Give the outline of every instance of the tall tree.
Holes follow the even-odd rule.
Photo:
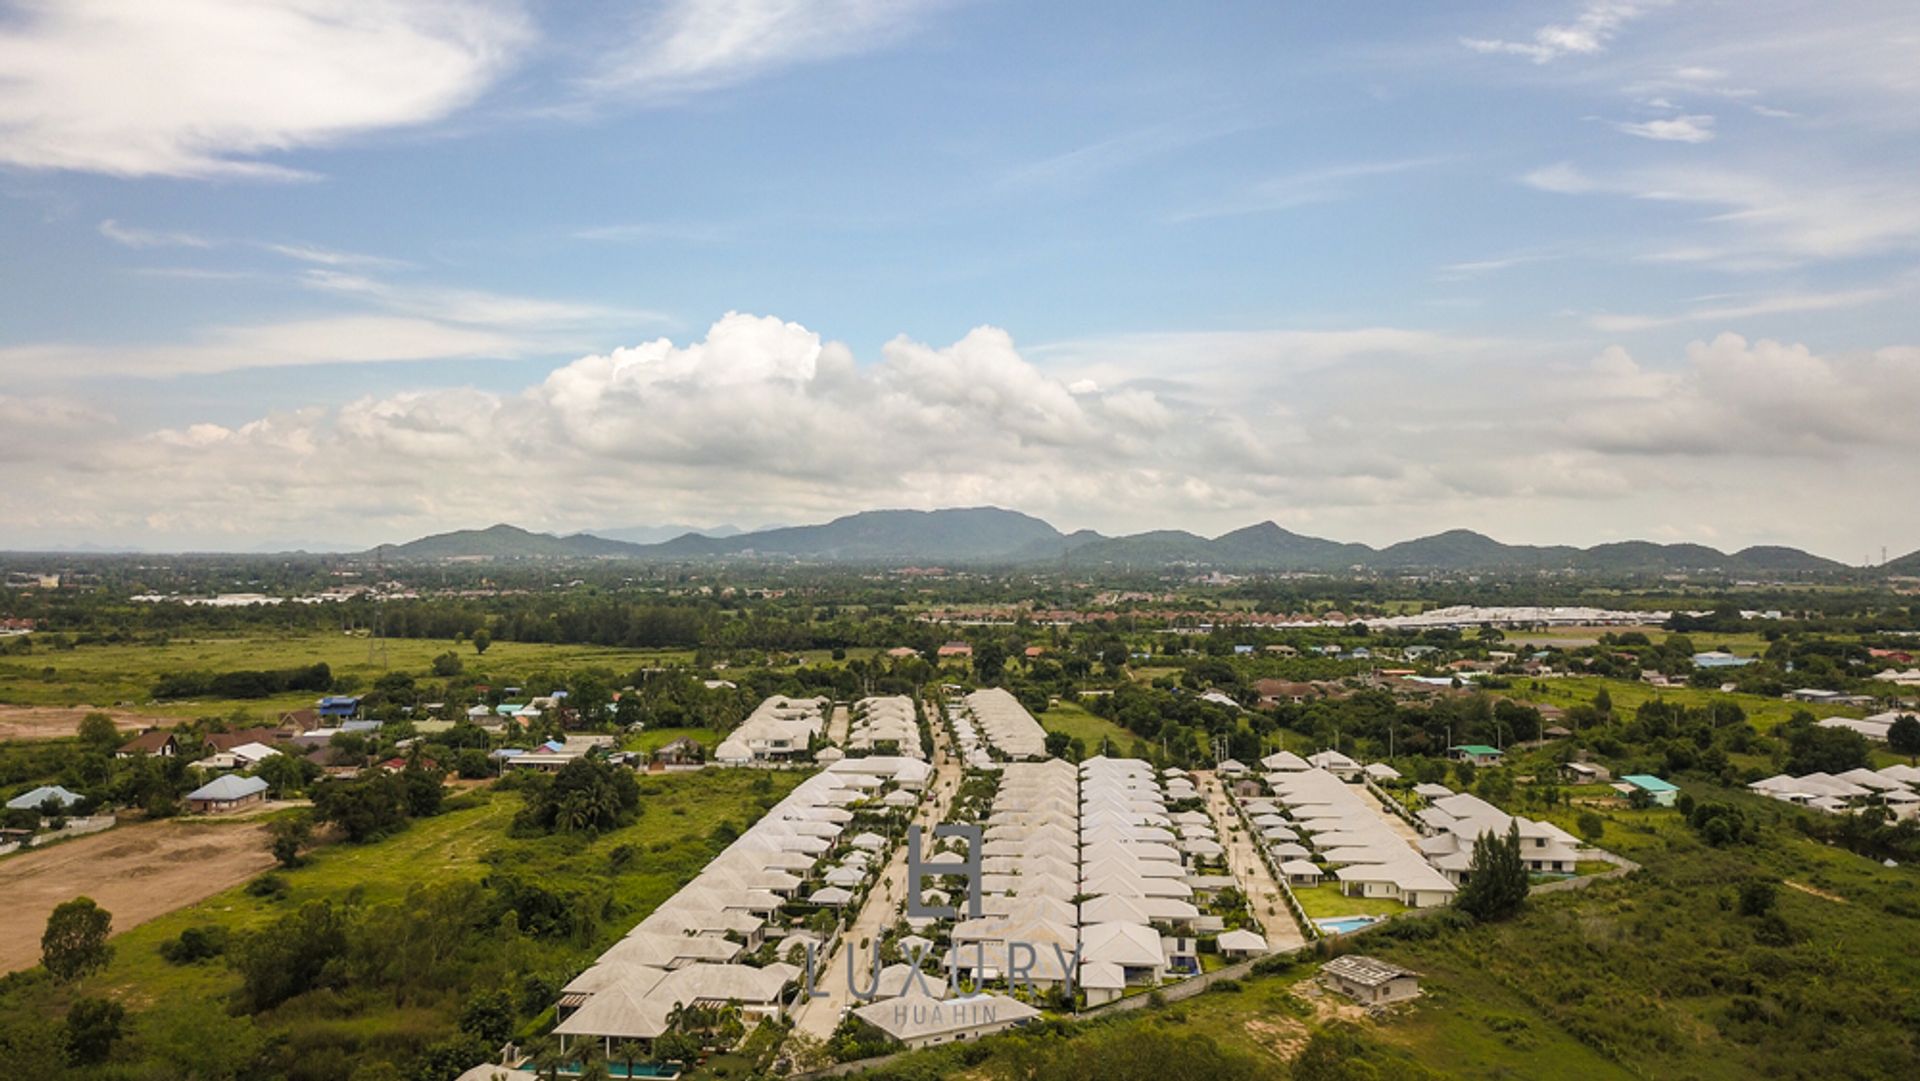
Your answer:
[[[1518,911],[1525,901],[1530,883],[1529,875],[1521,854],[1517,821],[1512,823],[1505,838],[1487,832],[1476,839],[1467,881],[1456,896],[1455,905],[1480,920],[1487,921],[1501,919]]]
[[[56,907],[49,916],[42,940],[42,963],[57,980],[70,981],[105,966],[112,957],[112,948],[106,941],[112,926],[111,914],[88,897],[78,897]]]
[[[1896,753],[1908,755],[1911,760],[1920,754],[1920,718],[1910,714],[1903,714],[1890,725],[1888,732],[1888,746]]]

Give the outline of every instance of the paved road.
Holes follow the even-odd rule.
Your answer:
[[[848,706],[836,704],[831,715],[827,731],[827,738],[834,744],[842,747],[846,745],[850,730],[850,711]]]
[[[821,992],[794,1011],[795,1029],[824,1039],[830,1036],[852,1000],[847,983],[848,950],[853,950],[853,963],[860,972],[858,978],[863,985],[870,977],[873,943],[898,917],[906,895],[906,846],[903,841],[896,849],[852,925],[823,964],[817,979]],[[947,753],[943,728],[935,727],[934,775],[912,824],[929,831],[942,820],[963,772],[959,760]]]
[[[1271,949],[1289,949],[1305,945],[1306,939],[1271,872],[1254,847],[1254,843],[1217,775],[1208,770],[1195,773],[1226,852],[1229,868],[1247,896]]]

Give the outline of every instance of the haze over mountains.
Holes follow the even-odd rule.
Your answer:
[[[1070,566],[1152,568],[1182,565],[1246,571],[1345,571],[1355,569],[1410,571],[1580,571],[1601,573],[1715,571],[1736,574],[1794,575],[1850,570],[1845,564],[1789,547],[1753,546],[1729,554],[1703,545],[1625,541],[1589,547],[1509,545],[1469,530],[1454,530],[1380,547],[1304,536],[1267,521],[1211,538],[1175,529],[1112,537],[1089,530],[1064,533],[1040,518],[994,506],[930,511],[890,510],[860,512],[817,525],[781,527],[719,536],[692,532],[650,543],[585,533],[560,536],[532,532],[508,525],[443,533],[366,553],[399,560],[558,558],[627,558],[658,561],[758,559],[905,565],[919,563],[1017,566],[1066,563]],[[1887,564],[1888,571],[1920,568],[1920,551]]]

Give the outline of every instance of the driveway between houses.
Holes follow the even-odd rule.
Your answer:
[[[821,992],[795,1011],[795,1029],[825,1039],[831,1035],[852,1000],[847,984],[848,950],[852,951],[855,966],[869,966],[858,978],[863,986],[870,978],[873,945],[898,916],[904,903],[907,885],[906,844],[900,843],[873,887],[861,911],[819,970],[817,981]],[[912,825],[929,831],[943,819],[962,773],[960,760],[947,753],[944,730],[936,725],[934,759],[929,791],[912,821]]]
[[[1247,896],[1271,948],[1276,951],[1304,946],[1306,939],[1272,874],[1258,852],[1244,822],[1231,802],[1218,776],[1210,771],[1195,772],[1210,812],[1225,847],[1229,869]]]

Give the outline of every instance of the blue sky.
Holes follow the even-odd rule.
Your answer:
[[[1591,543],[1621,537],[1799,543],[1842,559],[1920,547],[1920,510],[1884,494],[1910,484],[1920,379],[1915,327],[1920,10],[1863,0],[1841,21],[1790,3],[1603,0],[1473,4],[1116,4],[798,0],[520,5],[505,0],[1,2],[0,166],[1,543],[221,547],[354,545],[506,519],[541,528],[808,520],[868,507],[1001,502],[1073,527],[1222,530],[1268,517],[1307,532],[1380,542],[1463,525],[1512,540]]]

